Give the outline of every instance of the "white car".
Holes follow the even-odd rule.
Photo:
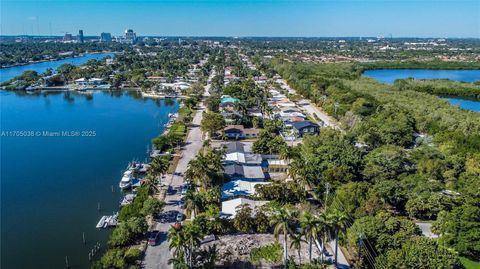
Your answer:
[[[179,222],[181,222],[182,221],[184,216],[183,215],[183,214],[179,212],[176,217],[176,221]]]

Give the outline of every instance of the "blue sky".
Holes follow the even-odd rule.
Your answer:
[[[76,33],[83,28],[85,35],[98,35],[102,32],[110,32],[115,35],[121,34],[127,28],[133,28],[139,35],[184,36],[384,36],[403,37],[407,36],[420,37],[480,37],[480,0],[459,0],[455,1],[433,0],[405,0],[401,1],[385,0],[366,1],[362,0],[312,0],[308,1],[298,0],[198,0],[194,1],[188,0],[175,1],[133,0],[0,0],[1,35],[23,34],[62,35],[62,32]]]

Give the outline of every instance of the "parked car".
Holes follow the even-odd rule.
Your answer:
[[[151,232],[149,238],[148,237],[148,242],[150,246],[155,246],[157,243],[159,238],[160,232],[157,230],[155,230]]]
[[[183,214],[179,212],[176,217],[176,221],[179,222],[181,222],[183,220],[184,216]]]

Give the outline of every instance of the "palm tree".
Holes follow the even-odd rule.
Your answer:
[[[200,244],[200,240],[203,236],[201,230],[199,226],[191,222],[188,223],[188,224],[182,227],[182,230],[184,234],[185,241],[186,247],[188,251],[188,260],[189,268],[193,268],[193,259],[194,251],[195,247],[199,245]]]
[[[317,238],[318,234],[318,221],[316,217],[310,212],[309,211],[305,211],[300,217],[299,222],[300,220],[300,225],[302,229],[302,232],[308,242],[309,246],[309,263],[313,262],[312,261],[312,248],[313,240]]]
[[[191,219],[193,220],[198,213],[199,213],[202,208],[203,204],[202,196],[201,193],[198,193],[192,190],[188,190],[185,196],[185,211],[191,214]]]
[[[174,256],[181,256],[184,258],[185,250],[185,239],[184,234],[182,230],[182,228],[178,229],[173,227],[171,227],[168,232],[169,249],[172,250],[173,248],[174,252]]]
[[[324,255],[327,242],[329,233],[332,226],[331,224],[331,220],[326,213],[322,213],[316,216],[318,233],[320,237],[321,245],[321,262],[324,263]]]
[[[189,268],[187,264],[185,262],[183,255],[182,256],[178,255],[175,255],[174,257],[168,260],[168,264],[169,264],[173,265],[173,269],[187,269]]]
[[[335,238],[335,265],[338,266],[338,235],[340,230],[344,230],[347,228],[348,220],[348,216],[345,212],[337,210],[336,210],[329,214],[329,218],[331,219],[332,228],[334,228],[330,230],[333,232],[333,236],[331,236]]]
[[[288,258],[288,234],[294,234],[293,227],[293,222],[296,218],[297,212],[293,210],[287,205],[280,207],[276,207],[272,209],[272,214],[270,222],[274,227],[274,234],[277,239],[281,233],[283,233],[284,239],[284,268],[287,268]]]
[[[144,179],[142,184],[147,187],[147,193],[151,195],[159,191],[158,184],[158,179],[154,176],[150,174],[147,174]]]
[[[169,161],[168,157],[162,156],[158,156],[154,158],[153,159],[148,168],[149,172],[150,173],[156,176],[159,176],[165,173],[168,169],[169,165]]]
[[[299,261],[299,265],[301,265],[301,243],[303,242],[307,242],[302,238],[302,234],[298,234],[296,235],[291,235],[291,239],[290,248],[294,248],[298,250],[297,251]]]

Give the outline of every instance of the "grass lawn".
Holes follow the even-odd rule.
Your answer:
[[[480,262],[477,262],[464,257],[460,257],[460,259],[462,263],[466,269],[476,269],[480,268]]]

